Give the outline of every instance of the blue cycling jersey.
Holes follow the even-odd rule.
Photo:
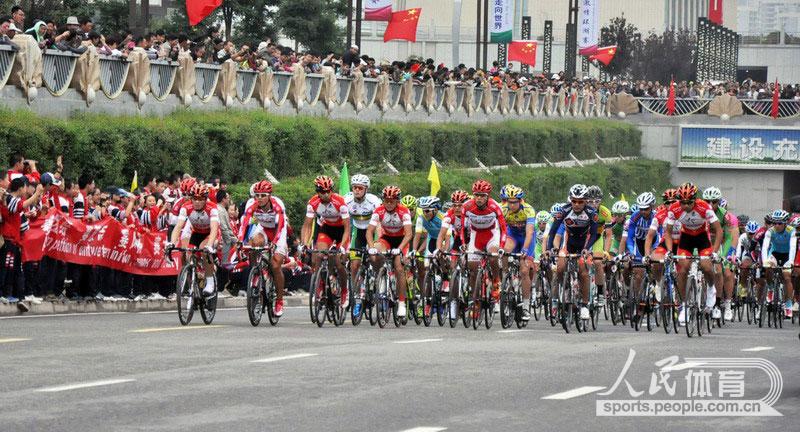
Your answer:
[[[643,256],[646,237],[650,226],[654,217],[654,213],[653,211],[649,217],[645,217],[641,212],[637,212],[626,222],[627,230],[627,234],[626,251],[636,258],[640,258]]]
[[[416,233],[427,233],[429,239],[436,239],[438,238],[444,216],[444,214],[440,212],[437,212],[436,216],[431,219],[432,220],[428,220],[423,216],[419,216],[416,221]]]
[[[774,228],[770,228],[771,235],[770,248],[769,253],[783,253],[788,254],[790,251],[790,241],[792,237],[793,233],[793,227],[788,226],[781,232],[777,232]]]
[[[571,249],[590,249],[598,237],[598,224],[599,218],[597,212],[592,208],[585,206],[583,211],[579,212],[573,211],[571,203],[561,208],[561,211],[555,214],[553,222],[550,228],[550,232],[548,240],[548,249],[552,249],[554,238],[561,228],[564,227],[564,231],[569,233],[568,243]]]

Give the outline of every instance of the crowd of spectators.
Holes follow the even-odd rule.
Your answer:
[[[133,193],[117,186],[98,187],[90,174],[67,176],[59,156],[51,172],[40,173],[38,163],[15,153],[9,160],[9,167],[0,181],[0,253],[5,265],[0,266],[0,303],[17,305],[20,310],[27,311],[31,304],[39,304],[44,301],[130,301],[174,299],[175,278],[135,275],[105,267],[70,264],[45,256],[40,260],[23,261],[23,248],[31,246],[24,239],[38,220],[42,221],[53,208],[77,220],[92,222],[112,218],[131,228],[167,234],[176,221],[170,219],[172,207],[180,197],[179,183],[189,174],[175,173],[163,178],[151,177]],[[215,192],[213,199],[221,216],[220,223],[218,286],[222,297],[244,295],[243,287],[247,271],[235,250],[240,220],[246,202],[236,203],[228,193],[226,182],[218,177],[205,180]],[[283,267],[288,294],[307,287],[310,276],[308,267],[297,258],[297,239],[290,230],[289,241],[290,255]]]
[[[491,86],[498,89],[504,85],[513,90],[520,89],[558,92],[564,87],[570,90],[596,92],[606,95],[624,91],[638,97],[667,98],[670,82],[616,79],[604,81],[593,78],[566,78],[563,73],[548,75],[522,73],[494,62],[488,71],[460,64],[452,68],[431,59],[410,58],[405,61],[377,60],[361,53],[357,45],[352,45],[344,54],[328,53],[299,52],[268,39],[236,46],[233,41],[226,40],[218,27],[211,27],[207,34],[193,40],[184,34],[169,34],[161,30],[142,35],[127,32],[117,35],[104,35],[97,33],[91,18],[68,17],[63,25],[48,19],[29,20],[32,25],[26,29],[26,17],[23,9],[15,5],[8,16],[0,17],[0,44],[14,44],[10,40],[21,31],[34,37],[42,48],[52,48],[80,53],[90,44],[96,47],[100,54],[124,57],[136,49],[144,50],[150,59],[164,59],[177,60],[178,56],[187,53],[197,62],[216,64],[232,61],[243,69],[259,71],[291,72],[296,64],[302,66],[306,73],[319,73],[324,66],[332,67],[338,76],[350,76],[357,69],[367,78],[376,78],[385,74],[394,82],[412,80],[418,84],[433,80],[438,85],[453,84],[460,86]],[[678,81],[675,86],[677,98],[711,98],[726,93],[742,99],[771,99],[775,83],[756,82],[748,78],[741,82],[697,81]],[[778,84],[781,99],[800,100],[800,84]]]

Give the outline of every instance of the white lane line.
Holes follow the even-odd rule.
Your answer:
[[[274,357],[251,361],[251,363],[268,363],[286,360],[297,359],[317,356],[320,354],[312,353],[300,353],[302,354],[297,354],[278,357]]]
[[[434,342],[438,342],[444,340],[441,338],[437,338],[435,339],[425,339],[411,340],[399,341],[395,341],[392,343],[399,344],[410,344],[423,343]]]
[[[71,390],[79,389],[102,386],[132,382],[136,379],[111,379],[109,380],[105,380],[81,383],[71,384],[59,386],[41,388],[36,390],[38,392],[59,392]]]
[[[443,431],[448,429],[444,427],[442,427],[420,426],[402,431],[400,432],[438,432]]]
[[[4,343],[8,343],[17,342],[28,341],[32,339],[28,338],[0,338],[0,344]]]
[[[706,363],[702,362],[698,362],[688,362],[680,364],[674,365],[675,366],[661,368],[661,371],[667,372],[684,370],[702,366]]]
[[[227,327],[224,325],[195,325],[193,326],[187,326],[165,327],[147,328],[131,330],[128,332],[133,333],[148,333],[170,331],[175,331],[190,330],[201,329],[216,328]]]
[[[774,347],[762,346],[758,346],[751,348],[743,349],[740,351],[747,352],[752,352],[765,351],[774,349]]]
[[[573,398],[596,392],[605,389],[605,387],[593,386],[585,386],[581,387],[567,391],[543,397],[540,399],[551,400],[564,400]]]
[[[496,332],[499,333],[509,333],[528,332],[533,330],[519,329],[510,329],[508,330],[500,330]]]

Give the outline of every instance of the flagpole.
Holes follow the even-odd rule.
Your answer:
[[[355,44],[359,46],[359,49],[364,49],[361,47],[362,11],[363,9],[362,0],[356,0],[356,7],[355,14],[356,12],[355,20],[356,18],[355,35]]]
[[[346,24],[347,42],[347,46],[345,47],[345,51],[349,50],[352,45],[352,30],[353,8],[353,0],[347,0],[347,19]]]
[[[489,32],[489,22],[488,18],[489,12],[489,0],[484,0],[483,23],[484,34],[483,43],[483,60],[482,67],[484,71],[488,70],[487,66],[488,60],[488,54]]]
[[[462,0],[454,0],[453,10],[452,27],[452,64],[453,68],[460,63],[459,59],[460,39],[460,26],[461,14]]]
[[[477,8],[476,17],[477,15],[476,34],[476,55],[475,68],[479,69],[481,65],[481,12],[482,14],[481,1],[483,0],[476,0]]]

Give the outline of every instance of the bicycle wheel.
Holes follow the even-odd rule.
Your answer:
[[[216,288],[212,296],[202,296],[201,300],[200,309],[201,318],[206,325],[212,324],[215,315],[217,305],[218,295],[218,291]],[[216,271],[215,274],[212,276],[214,281],[214,286],[218,287],[216,275]]]
[[[512,285],[510,273],[506,273],[503,278],[501,285],[500,306],[500,315],[501,325],[503,329],[509,328],[513,323],[515,313],[516,303],[511,297],[513,296],[511,285]]]
[[[328,278],[327,271],[323,271],[320,275],[320,279],[319,284],[322,285],[314,289],[315,297],[314,301],[315,309],[315,317],[313,321],[320,327],[323,327],[324,323],[328,319],[327,315],[329,315],[328,310],[328,296],[330,293],[330,288],[327,281]]]
[[[376,279],[376,290],[374,294],[376,318],[378,324],[380,328],[384,328],[388,321],[389,316],[391,313],[389,299],[389,277],[384,268],[381,268]]]
[[[451,328],[454,328],[459,319],[459,299],[450,299],[447,304],[448,312],[448,321]],[[454,307],[456,311],[456,315],[451,313]],[[455,304],[455,306],[451,305]]]
[[[263,293],[264,281],[260,268],[257,266],[252,266],[247,278],[248,284],[246,290],[246,294],[247,298],[246,302],[248,317],[252,326],[258,326],[262,317],[264,309],[262,291]]]
[[[365,272],[363,268],[359,268],[355,279],[351,285],[354,289],[350,290],[351,301],[350,312],[352,326],[358,326],[362,320],[365,313],[365,302],[363,298],[360,298],[361,294],[360,293],[365,291]],[[358,314],[355,313],[355,307],[356,303],[360,303],[361,306]],[[358,296],[354,293],[357,289],[359,293]]]
[[[337,293],[339,293],[335,295],[330,299],[329,303],[332,308],[333,322],[336,327],[341,326],[346,318],[346,310],[344,306],[344,296],[342,296],[342,288],[338,286]],[[352,291],[351,287],[347,286],[348,297]],[[347,277],[345,283],[349,284],[350,279],[351,278]],[[338,276],[336,280],[338,281]]]
[[[263,298],[266,308],[268,318],[271,325],[274,326],[278,324],[280,317],[275,314],[275,308],[277,300],[277,294],[274,280],[270,273],[267,278],[264,279],[264,288],[262,292]]]
[[[666,334],[670,334],[672,326],[672,317],[671,319],[672,311],[672,306],[663,304],[659,307],[659,311],[663,325],[663,328]]]
[[[495,308],[496,302],[494,298],[491,294],[491,292],[494,288],[490,285],[486,285],[486,296],[483,303],[485,307],[484,316],[484,321],[485,327],[488,331],[492,327],[495,313]],[[513,314],[515,310],[517,305],[514,305],[514,309],[511,310]],[[514,318],[512,315],[512,321]]]
[[[590,316],[591,326],[593,331],[596,331],[599,322],[600,312],[600,308],[594,305],[593,304],[591,308],[590,306]]]
[[[616,326],[620,319],[619,297],[618,286],[617,278],[615,276],[610,279],[611,286],[609,290],[610,295],[606,302],[606,308],[611,319],[612,325]]]
[[[426,271],[425,277],[423,281],[424,290],[431,294],[428,296],[424,295],[424,291],[420,298],[422,313],[421,319],[425,327],[429,327],[432,320],[433,308],[436,307],[438,312],[439,307],[438,303],[434,301],[434,295],[437,290],[435,286],[435,275],[432,266],[427,273]]]
[[[317,323],[317,314],[316,299],[318,298],[317,291],[324,288],[325,279],[327,275],[327,273],[323,265],[320,265],[316,272],[313,273],[309,287],[309,312],[312,323]]]
[[[432,304],[435,308],[436,312],[437,323],[441,328],[443,326],[447,318],[449,304],[446,298],[443,294],[440,289],[436,289],[433,296]]]
[[[179,320],[182,325],[188,325],[191,321],[194,311],[194,291],[193,286],[195,282],[194,271],[190,266],[184,266],[181,270],[178,276],[176,286],[176,301],[178,310]]]
[[[418,325],[423,324],[423,314],[421,298],[422,297],[420,288],[418,282],[416,272],[414,272],[411,276],[408,287],[406,299],[407,311],[407,317],[412,319]]]
[[[688,285],[686,289],[687,298],[690,301],[684,306],[685,316],[685,329],[688,337],[693,337],[697,329],[697,313],[698,315],[697,307],[694,303],[696,296],[695,294],[696,286],[695,282],[693,278],[687,278]]]

